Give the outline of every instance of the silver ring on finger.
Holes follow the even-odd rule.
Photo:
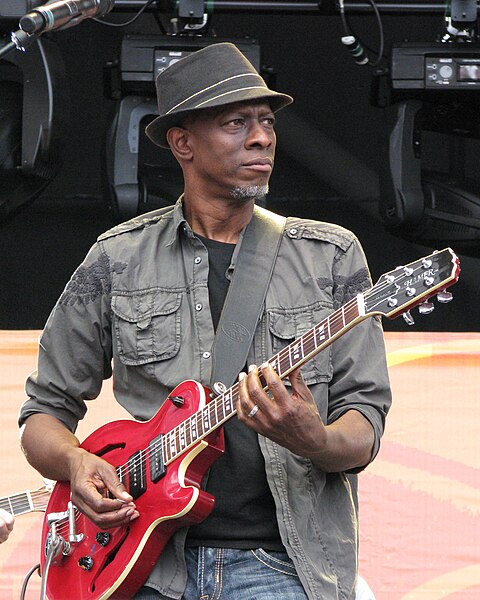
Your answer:
[[[256,415],[259,410],[259,408],[257,404],[255,404],[252,409],[248,414],[247,416],[252,418]]]

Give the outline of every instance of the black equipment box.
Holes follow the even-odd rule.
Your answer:
[[[392,90],[480,90],[480,46],[474,43],[454,44],[445,43],[431,44],[415,44],[405,43],[392,46],[390,77]]]
[[[132,92],[138,94],[155,95],[155,80],[158,74],[175,62],[197,50],[211,44],[226,41],[233,41],[229,39],[213,38],[194,36],[190,37],[184,36],[127,35],[123,38],[120,64],[122,88],[124,92]],[[235,45],[239,48],[259,72],[261,68],[260,60],[260,47],[258,43],[251,39],[246,38],[241,40],[234,40]]]

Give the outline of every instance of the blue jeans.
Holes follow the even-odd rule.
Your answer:
[[[285,552],[265,551],[261,549],[251,550],[242,550],[200,547],[200,548],[187,548],[185,553],[188,577],[183,600],[306,600],[307,597],[291,560]],[[150,587],[145,586],[135,595],[134,600],[169,600],[161,594]]]

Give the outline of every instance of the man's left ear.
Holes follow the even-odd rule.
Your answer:
[[[189,160],[191,157],[191,150],[188,142],[189,134],[188,130],[181,127],[172,127],[167,132],[166,137],[172,152],[174,153],[178,160]]]

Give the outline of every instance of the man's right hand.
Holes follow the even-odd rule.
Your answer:
[[[103,459],[82,449],[79,441],[65,425],[50,415],[39,413],[32,415],[27,419],[22,432],[22,447],[29,463],[45,477],[57,481],[70,481],[72,501],[78,509],[100,528],[105,529],[128,524],[139,516],[131,497],[119,479],[115,468]]]
[[[126,490],[124,484],[119,481],[115,468],[103,459],[80,448],[75,448],[71,453],[71,467],[70,484],[72,500],[76,507],[101,529],[106,529],[128,524],[139,516],[132,497]]]

